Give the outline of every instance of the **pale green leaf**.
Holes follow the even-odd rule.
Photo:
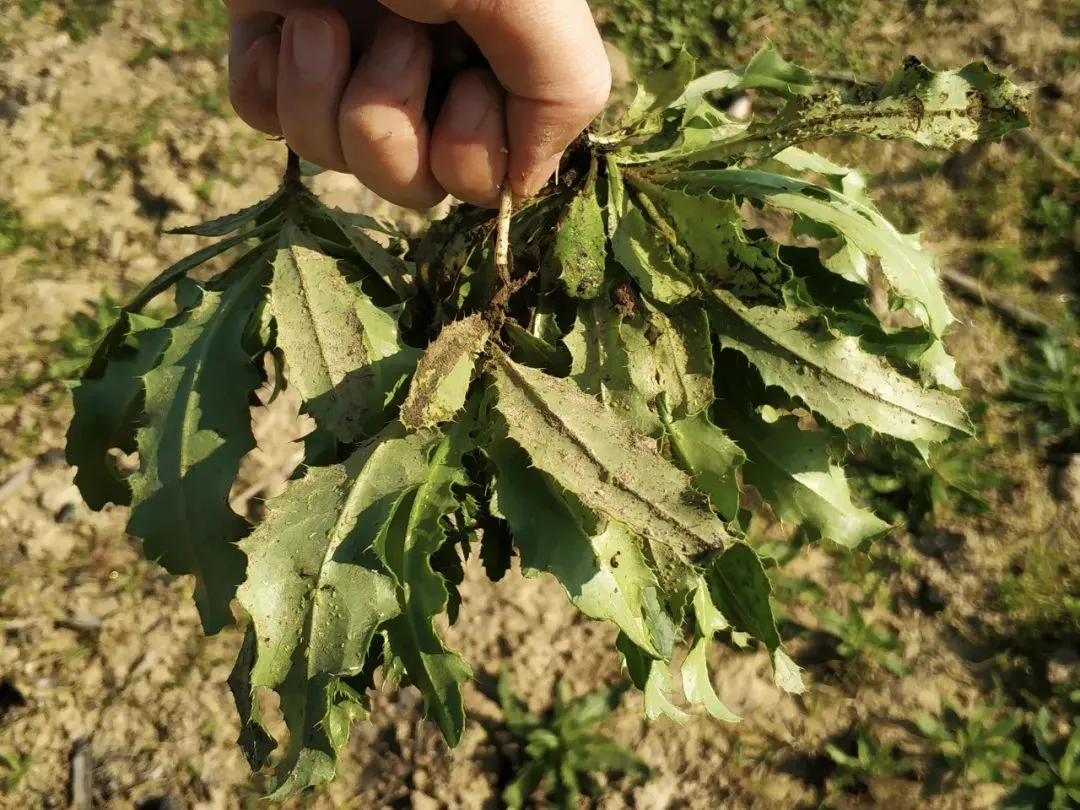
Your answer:
[[[400,420],[407,429],[416,430],[432,427],[453,417],[463,407],[475,372],[477,359],[491,337],[491,328],[482,315],[476,314],[445,326],[419,359],[407,396],[400,410]]]
[[[740,722],[740,717],[729,710],[719,699],[712,684],[708,670],[707,653],[711,643],[711,635],[696,640],[685,658],[681,668],[681,675],[685,697],[690,705],[701,705],[715,718],[731,723]]]
[[[632,205],[628,212],[620,219],[612,241],[613,256],[643,291],[655,300],[668,304],[674,304],[683,300],[693,292],[693,282],[686,272],[684,258],[678,255],[675,245],[657,228],[648,222],[638,207]]]
[[[672,63],[659,70],[652,71],[638,87],[635,98],[626,114],[619,123],[620,128],[628,129],[665,110],[683,96],[694,75],[696,68],[696,60],[684,49],[680,49]]]
[[[735,194],[762,201],[777,208],[791,211],[831,227],[844,236],[850,244],[868,256],[878,256],[882,270],[893,292],[903,301],[905,308],[927,325],[939,337],[954,318],[948,307],[932,260],[914,237],[902,234],[873,208],[834,190],[785,176],[756,171],[730,169],[726,170],[698,170],[682,172],[671,178],[675,184],[686,188],[711,191],[725,197]]]
[[[689,715],[684,711],[673,704],[669,697],[675,691],[668,662],[652,660],[649,664],[649,672],[644,689],[644,697],[646,718],[653,721],[663,714],[676,723],[686,723],[689,719]]]
[[[645,614],[644,591],[657,587],[656,577],[644,559],[639,541],[618,523],[611,521],[597,533],[587,524],[596,522],[580,504],[572,507],[569,497],[548,476],[531,466],[529,458],[519,447],[504,439],[495,441],[486,449],[496,468],[496,493],[498,509],[508,522],[525,571],[550,573],[559,581],[573,604],[589,618],[615,623],[636,645],[655,655],[660,655],[651,639]]]
[[[243,456],[254,447],[248,398],[261,379],[240,344],[246,324],[265,292],[265,273],[252,272],[221,293],[199,289],[185,280],[181,297],[195,300],[185,316],[167,325],[169,343],[156,367],[145,375],[145,423],[138,433],[140,468],[130,479],[133,496],[129,532],[143,539],[145,554],[174,574],[194,574],[195,596],[206,633],[213,633],[233,622],[228,604],[243,576],[245,559],[234,543],[248,532],[248,524],[229,507],[228,496]]]
[[[955,432],[970,433],[970,425],[961,403],[949,394],[925,388],[891,368],[885,361],[862,350],[856,338],[819,336],[810,333],[808,320],[796,311],[763,306],[747,308],[729,294],[718,291],[712,294],[716,305],[709,314],[723,347],[741,352],[758,370],[767,385],[776,385],[802,400],[806,406],[838,427],[845,429],[857,424],[913,443],[924,450],[932,443],[943,441]]]
[[[814,81],[810,71],[786,61],[773,47],[769,46],[758,51],[743,68],[717,71],[699,77],[690,82],[681,96],[673,106],[684,106],[691,109],[708,93],[743,91],[760,88],[786,95],[805,95],[813,89]]]
[[[731,538],[709,507],[707,499],[693,489],[687,476],[659,454],[653,441],[636,433],[630,423],[585,393],[571,380],[557,379],[515,363],[499,351],[492,368],[499,400],[495,408],[506,421],[510,437],[528,453],[533,463],[598,514],[620,522],[644,540],[665,546],[678,555],[689,558],[707,551],[724,547]]]
[[[313,416],[345,442],[376,433],[383,425],[395,394],[415,366],[417,352],[403,344],[398,335],[395,316],[374,306],[356,283],[351,283],[337,262],[323,254],[312,239],[291,222],[283,228],[275,262],[270,301],[278,329],[278,344],[286,358],[290,383],[296,387]]]
[[[744,405],[720,400],[713,414],[750,458],[742,469],[743,483],[754,487],[782,520],[799,525],[808,524],[817,529],[824,538],[851,548],[856,548],[887,533],[890,526],[868,510],[855,506],[842,468],[830,459],[827,435],[821,431],[800,429],[797,419],[789,416],[768,424]]]

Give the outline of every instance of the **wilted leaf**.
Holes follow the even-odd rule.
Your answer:
[[[493,371],[498,398],[496,410],[507,422],[510,437],[528,453],[533,463],[596,512],[619,522],[650,543],[659,543],[687,559],[709,550],[722,548],[731,540],[727,532],[709,508],[707,500],[691,487],[689,479],[660,455],[652,441],[635,433],[629,423],[580,390],[572,381],[556,379],[512,362],[504,354],[496,353]]]
[[[763,306],[747,308],[730,295],[718,291],[712,295],[716,304],[709,316],[724,348],[740,351],[759,371],[766,384],[779,386],[836,426],[845,429],[857,424],[906,440],[923,449],[950,436],[955,431],[970,432],[970,426],[961,403],[949,394],[926,389],[891,368],[885,361],[862,350],[856,338],[817,337],[811,333],[806,319],[796,311]]]
[[[145,388],[145,423],[138,433],[140,468],[130,479],[133,496],[129,532],[143,539],[146,557],[157,561],[173,574],[194,574],[195,597],[206,633],[214,633],[233,621],[228,605],[244,575],[244,557],[234,543],[248,532],[248,524],[229,507],[228,498],[242,458],[254,445],[247,398],[261,381],[240,343],[246,324],[264,293],[265,273],[252,273],[222,293],[202,290],[186,280],[180,297],[194,299],[185,316],[170,323],[167,328],[169,343],[156,367],[143,377]]]
[[[376,433],[384,424],[393,397],[415,365],[417,352],[401,343],[394,316],[372,304],[355,283],[351,283],[335,260],[328,257],[293,223],[285,225],[275,261],[270,300],[278,330],[278,343],[286,357],[290,382],[296,387],[313,415],[345,442]]]
[[[477,359],[490,339],[491,328],[480,314],[446,325],[420,358],[400,414],[401,423],[409,430],[417,430],[434,426],[450,419],[463,408],[476,366]]]

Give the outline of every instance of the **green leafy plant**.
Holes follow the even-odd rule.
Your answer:
[[[863,616],[861,606],[854,600],[849,600],[846,614],[840,614],[834,611],[823,611],[820,615],[821,630],[837,638],[837,654],[852,662],[870,661],[879,665],[888,672],[898,677],[910,674],[910,670],[897,652],[902,649],[901,641],[894,632],[876,622],[867,622]]]
[[[998,705],[974,707],[969,716],[962,716],[951,704],[943,703],[940,717],[921,712],[916,716],[915,721],[920,733],[934,744],[951,777],[968,787],[977,782],[1003,783],[1008,772],[1016,766],[1022,754],[1022,748],[1014,735],[1024,722],[1018,712],[1005,709]]]
[[[553,805],[573,810],[583,794],[600,796],[604,788],[594,774],[620,774],[643,778],[649,775],[649,767],[632,753],[605,736],[590,731],[618,707],[625,688],[595,691],[577,700],[569,699],[565,682],[560,679],[556,684],[553,710],[541,716],[529,712],[526,704],[513,692],[508,673],[504,669],[498,684],[499,700],[509,729],[521,746],[525,760],[501,796],[505,806],[514,810],[525,807],[528,799],[540,790]]]
[[[833,790],[846,791],[866,789],[874,778],[895,778],[913,775],[916,771],[917,759],[904,755],[895,745],[882,746],[871,732],[859,728],[853,740],[854,749],[851,754],[832,743],[826,745],[825,751],[838,767],[830,782]]]
[[[552,574],[584,615],[619,627],[618,649],[650,716],[687,717],[674,700],[670,664],[678,645],[690,641],[680,669],[685,701],[729,722],[737,720],[713,689],[706,654],[717,637],[765,644],[780,689],[802,691],[801,673],[781,647],[763,563],[744,539],[740,491],[752,486],[780,519],[849,547],[862,547],[890,526],[852,500],[843,466],[846,434],[885,433],[922,453],[970,426],[959,400],[935,386],[958,384],[940,338],[952,319],[930,258],[885,220],[865,195],[861,175],[798,148],[797,144],[839,134],[906,138],[931,147],[1001,135],[1022,124],[1025,93],[981,64],[937,74],[912,58],[886,83],[820,90],[807,72],[766,49],[743,68],[699,76],[685,53],[646,82],[621,122],[585,135],[567,151],[557,180],[535,198],[515,205],[506,191],[499,213],[463,206],[413,240],[383,222],[325,207],[307,188],[294,155],[278,192],[242,212],[180,231],[219,239],[165,271],[125,307],[77,386],[67,452],[88,505],[130,504],[129,530],[169,572],[194,576],[194,598],[208,634],[233,623],[232,600],[251,618],[231,682],[242,720],[241,742],[253,767],[262,768],[276,745],[258,714],[255,690],[275,690],[289,731],[289,747],[277,760],[272,796],[278,800],[332,778],[352,721],[366,716],[373,673],[418,687],[426,713],[455,745],[466,723],[461,689],[472,670],[436,631],[436,617],[458,615],[462,559],[476,543],[491,577],[502,577],[514,553],[527,574]],[[295,388],[318,427],[307,439],[303,471],[254,528],[230,509],[227,500],[242,458],[254,446],[249,407],[269,354],[283,363],[277,383]],[[711,94],[752,88],[780,99],[779,112],[748,123],[732,121],[708,101]],[[902,328],[869,304],[870,260],[879,263],[895,308],[906,310],[918,325]],[[752,222],[754,207],[786,216],[787,230],[819,239],[819,247],[792,247],[789,233],[767,233]],[[243,251],[228,269],[198,285],[187,272],[234,247]],[[174,288],[177,313],[163,321],[144,314],[145,306]],[[112,461],[116,450],[139,453],[139,469],[125,479]]]
[[[0,764],[6,772],[3,778],[4,793],[13,793],[18,787],[30,769],[30,761],[28,757],[21,757],[16,752],[9,750],[0,750]]]
[[[1072,342],[1057,336],[1048,336],[1039,340],[1035,348],[1035,353],[1022,368],[1003,365],[1002,370],[1010,398],[1035,409],[1040,418],[1040,428],[1045,435],[1075,434],[1080,428],[1080,356]]]
[[[1028,810],[1069,810],[1080,807],[1080,718],[1074,717],[1067,735],[1059,740],[1051,730],[1052,716],[1049,708],[1044,706],[1037,713],[1032,732],[1038,756],[1032,759],[1030,770],[1021,777],[1019,787],[1004,802],[1003,807]]]

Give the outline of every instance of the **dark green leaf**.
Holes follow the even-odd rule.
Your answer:
[[[156,367],[145,375],[145,423],[137,435],[141,469],[130,478],[133,495],[129,532],[143,539],[145,554],[174,574],[194,574],[195,596],[206,633],[215,633],[233,620],[228,606],[243,575],[244,559],[235,542],[248,532],[248,524],[231,510],[228,500],[242,457],[254,447],[248,399],[260,380],[241,344],[245,325],[264,294],[265,273],[253,272],[221,293],[200,289],[186,280],[178,297],[194,301],[185,316],[167,326],[169,343]]]
[[[283,204],[284,192],[284,185],[267,198],[249,207],[214,220],[195,225],[166,230],[165,234],[180,235],[194,235],[208,237],[219,237],[228,235],[238,230],[245,225],[266,214],[276,214],[278,209]]]

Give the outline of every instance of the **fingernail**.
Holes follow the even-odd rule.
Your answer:
[[[370,76],[388,81],[395,81],[408,65],[418,45],[414,24],[408,23],[385,28],[377,35],[366,60],[366,72]]]
[[[446,124],[453,136],[468,136],[476,132],[492,107],[492,97],[483,85],[478,84],[461,89],[465,92],[456,93],[449,107]]]
[[[554,173],[560,163],[563,153],[559,152],[539,164],[532,172],[528,174],[523,184],[523,195],[530,198],[540,191]]]
[[[294,65],[299,76],[305,83],[314,84],[326,81],[330,76],[333,60],[333,32],[329,23],[317,14],[302,13],[293,22],[291,27],[292,39],[292,54]]]

